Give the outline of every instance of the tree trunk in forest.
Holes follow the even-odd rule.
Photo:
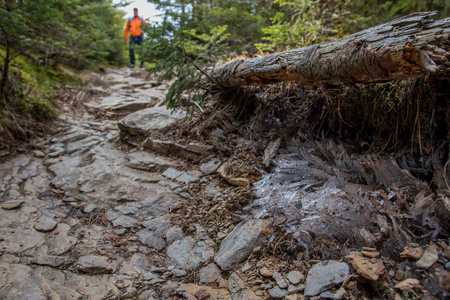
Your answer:
[[[286,81],[298,81],[305,85],[318,85],[325,84],[336,85],[362,83],[384,82],[389,80],[424,77],[429,75],[444,76],[450,76],[450,18],[435,21],[431,19],[435,12],[420,12],[396,19],[390,22],[370,28],[335,41],[305,47],[261,57],[235,61],[216,67],[210,72],[210,76],[214,83],[224,87],[233,87],[249,85],[263,85]]]

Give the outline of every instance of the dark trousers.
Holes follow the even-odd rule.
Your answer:
[[[142,46],[143,38],[143,36],[138,36],[136,37],[130,36],[129,46],[129,50],[130,60],[131,65],[135,65],[135,54],[134,52],[136,45]]]

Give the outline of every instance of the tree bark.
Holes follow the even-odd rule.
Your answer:
[[[382,82],[399,79],[416,78],[433,75],[446,77],[450,75],[450,18],[435,21],[431,19],[435,12],[419,12],[373,27],[338,40],[277,53],[266,56],[231,62],[214,68],[210,74],[215,84],[225,87],[234,87],[250,85],[262,85],[271,84],[283,81],[298,81],[305,85],[320,85],[324,84],[335,85]]]

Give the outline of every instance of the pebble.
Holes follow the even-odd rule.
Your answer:
[[[342,287],[335,291],[326,291],[320,294],[320,298],[327,299],[334,299],[339,300],[343,298],[346,294],[346,290]]]
[[[289,294],[300,292],[303,292],[305,288],[305,284],[299,284],[295,285],[289,285],[288,290]]]
[[[199,275],[200,283],[206,283],[208,284],[216,282],[219,278],[221,271],[219,267],[214,263],[210,263],[209,265],[200,269]]]
[[[275,287],[269,290],[269,295],[273,298],[278,299],[282,299],[288,295],[288,291],[284,289],[282,289],[278,286],[275,286]]]
[[[97,207],[95,204],[90,204],[86,206],[83,211],[85,212],[83,213],[90,213],[94,211]]]
[[[187,275],[187,272],[185,270],[181,269],[173,269],[172,272],[173,276],[178,277],[183,277]]]
[[[36,158],[41,158],[45,157],[45,156],[44,152],[43,152],[39,150],[35,150],[34,149],[33,154]]]
[[[167,269],[164,267],[160,267],[152,266],[151,269],[152,272],[158,273],[162,273],[166,272]]]
[[[49,232],[55,229],[58,223],[59,222],[57,222],[51,218],[46,216],[43,216],[39,218],[37,222],[34,226],[35,229],[39,231],[45,232]]]
[[[236,293],[245,288],[245,284],[243,280],[234,272],[233,272],[229,278],[228,281],[228,290],[232,293]]]
[[[277,284],[281,289],[285,289],[288,288],[288,285],[286,281],[283,276],[279,273],[278,272],[274,272],[272,277],[276,280]]]
[[[169,296],[174,295],[178,286],[179,286],[177,282],[170,282],[161,286],[161,295],[166,297]]]
[[[432,243],[425,249],[425,250],[420,260],[416,262],[416,266],[419,268],[423,269],[427,269],[431,267],[437,261],[439,257],[438,253],[438,249],[436,245]]]
[[[297,271],[292,271],[288,273],[286,277],[293,285],[297,284],[303,281],[304,280],[304,276],[301,272]]]
[[[304,294],[306,296],[317,296],[322,292],[343,282],[350,274],[350,270],[349,266],[345,263],[332,260],[327,261],[323,261],[316,264],[309,270],[307,275]]]
[[[113,268],[103,257],[99,256],[91,255],[87,255],[89,256],[84,256],[80,257],[76,265],[78,270],[82,272],[94,275],[97,274],[103,274],[112,273],[113,269]]]
[[[262,267],[259,271],[259,273],[264,277],[268,277],[266,278],[272,277],[274,273],[272,273],[274,272],[270,270],[265,267]]]
[[[11,200],[2,203],[2,208],[6,210],[10,210],[15,209],[20,207],[24,202],[23,200]]]

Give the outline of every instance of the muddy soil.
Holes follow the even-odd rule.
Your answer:
[[[42,148],[13,157],[0,165],[0,299],[396,299],[447,299],[450,291],[449,189],[431,189],[429,183],[418,179],[397,157],[358,154],[350,151],[347,145],[328,140],[317,141],[300,134],[294,138],[265,140],[258,145],[234,133],[233,143],[221,136],[220,130],[211,128],[213,139],[208,143],[195,134],[177,136],[175,128],[184,124],[184,110],[168,111],[162,106],[168,85],[145,79],[144,71],[132,69],[111,69],[102,74],[95,74],[85,97],[79,97],[76,103],[62,103],[56,134],[41,142]],[[445,167],[439,182],[444,183],[448,176]],[[262,148],[264,155],[256,155],[255,147]]]

